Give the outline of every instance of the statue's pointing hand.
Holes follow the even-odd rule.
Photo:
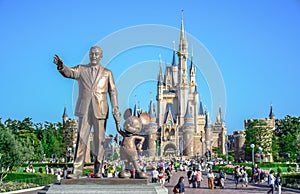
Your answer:
[[[56,64],[58,69],[62,69],[63,67],[63,62],[61,58],[57,55],[55,54],[54,58],[53,63]]]

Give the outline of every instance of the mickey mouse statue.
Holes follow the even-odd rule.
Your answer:
[[[133,175],[131,176],[142,179],[147,179],[147,175],[139,169],[137,162],[138,160],[138,152],[142,152],[142,148],[145,138],[137,135],[141,130],[142,129],[142,125],[149,124],[150,120],[150,117],[148,113],[142,113],[139,117],[133,116],[132,115],[132,111],[131,109],[127,109],[124,114],[124,117],[125,121],[123,127],[124,127],[124,131],[123,131],[119,128],[117,128],[118,132],[123,136],[123,140],[120,149],[120,156],[121,160],[123,160],[125,164],[125,170],[119,173],[119,177],[122,178],[129,178],[131,175],[130,170],[132,169]],[[131,168],[130,163],[132,163],[134,168]],[[137,144],[135,143],[138,142]]]

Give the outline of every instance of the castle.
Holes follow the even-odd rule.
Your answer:
[[[199,100],[199,95],[197,90],[196,71],[195,65],[193,62],[193,56],[191,56],[189,69],[187,68],[188,52],[188,44],[185,33],[183,16],[182,14],[180,37],[178,51],[173,50],[173,56],[172,63],[166,66],[163,74],[162,65],[162,61],[159,62],[160,68],[157,81],[157,86],[156,107],[151,99],[148,111],[151,120],[149,125],[144,126],[141,135],[146,137],[144,145],[145,154],[149,157],[166,157],[183,156],[187,158],[204,158],[211,157],[212,147],[219,147],[221,151],[225,155],[225,150],[226,134],[227,130],[222,115],[221,106],[219,109],[215,124],[212,124],[209,119],[209,112],[203,109],[202,99]],[[139,115],[135,106],[134,114]],[[178,64],[176,64],[176,53],[178,58]]]

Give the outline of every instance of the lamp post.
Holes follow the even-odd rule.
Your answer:
[[[259,153],[260,161],[260,165],[262,162],[262,148],[261,147],[257,148],[259,149]]]
[[[250,145],[250,146],[252,149],[252,165],[254,165],[254,149],[255,145],[253,144]]]

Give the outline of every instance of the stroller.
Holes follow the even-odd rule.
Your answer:
[[[215,189],[217,185],[218,186],[223,189],[224,187],[225,176],[224,179],[222,176],[222,178],[219,176],[215,178],[214,181]]]

